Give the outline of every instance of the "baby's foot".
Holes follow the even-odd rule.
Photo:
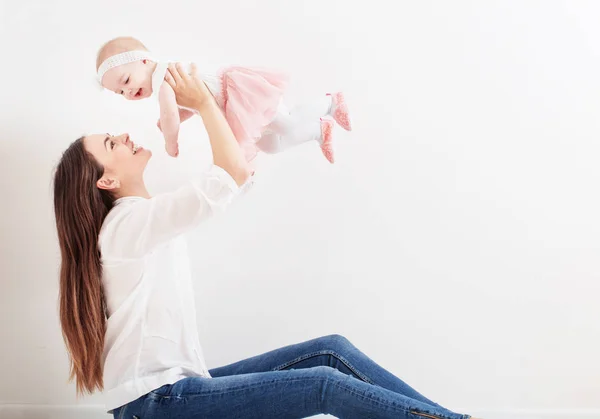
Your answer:
[[[328,161],[333,164],[334,162],[334,153],[332,143],[332,130],[335,123],[330,119],[325,119],[321,118],[321,144],[320,146],[323,154]]]
[[[176,142],[166,142],[165,144],[165,148],[170,157],[177,157],[179,153],[178,143]]]
[[[338,93],[329,94],[332,98],[332,111],[331,113],[334,119],[341,127],[347,131],[352,131],[351,122],[349,117],[348,108],[344,96],[342,92],[336,92]]]

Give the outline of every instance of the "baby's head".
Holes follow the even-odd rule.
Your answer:
[[[147,48],[137,39],[129,37],[120,37],[111,40],[102,46],[97,55],[96,68],[102,87],[124,96],[128,100],[139,100],[152,96],[152,75],[156,65],[152,60]]]

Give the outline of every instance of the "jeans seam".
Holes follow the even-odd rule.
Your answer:
[[[284,369],[296,363],[300,362],[309,358],[321,355],[332,355],[340,361],[354,373],[364,381],[370,384],[375,384],[372,380],[360,372],[347,360],[335,351],[327,350],[318,351],[303,355],[274,368],[275,371]]]
[[[410,408],[406,408],[392,403],[386,403],[380,400],[375,399],[371,399],[372,403],[381,405],[395,409],[399,409],[403,412],[408,413],[410,414],[411,412]],[[340,388],[347,390],[348,392],[358,396],[365,397],[365,395],[356,392],[350,387],[345,386],[334,382],[332,384]]]
[[[427,413],[422,413],[416,410],[413,409],[408,412],[410,413],[417,416],[429,419],[443,419],[442,417],[435,415],[434,415]]]
[[[273,384],[277,385],[283,381],[288,382],[292,382],[310,380],[318,381],[323,380],[327,381],[335,386],[345,390],[352,394],[363,397],[369,398],[371,403],[393,408],[409,414],[412,413],[410,409],[395,404],[391,404],[384,402],[379,399],[372,399],[362,394],[355,392],[351,387],[345,386],[339,383],[333,382],[326,378],[319,376],[314,377],[308,377],[270,380],[272,381],[258,383],[251,386],[242,386],[234,388],[230,388],[224,391],[212,392],[207,392],[183,395],[180,397],[186,399],[196,397],[210,396],[230,393],[235,391],[264,386],[273,385]]]
[[[225,394],[247,389],[271,385],[279,385],[282,381],[287,382],[293,382],[309,380],[313,380],[317,381],[324,380],[337,387],[357,396],[369,399],[371,403],[387,407],[414,415],[418,415],[419,411],[410,408],[406,408],[393,403],[387,403],[377,398],[371,398],[363,394],[354,391],[352,387],[346,386],[340,383],[333,382],[326,377],[318,376],[312,376],[314,377],[291,378],[282,379],[280,378],[271,380],[267,382],[263,382],[252,385],[251,386],[247,385],[230,388],[220,391],[195,393],[191,393],[174,396],[163,396],[154,393],[154,396],[159,396],[160,398],[187,399],[195,397],[204,397]],[[122,419],[125,409],[120,412],[120,419]],[[442,419],[446,417],[435,414],[434,416]]]
[[[406,413],[420,416],[427,417],[427,416],[420,415],[420,411],[413,408],[407,408],[391,403],[387,403],[377,399],[370,399],[372,403],[381,405],[395,409],[398,409]],[[348,392],[358,396],[365,397],[365,395],[356,392],[350,387],[345,386],[339,383],[331,383],[340,388],[347,390]],[[424,412],[425,414],[436,418],[441,419],[448,418],[444,415],[432,414]]]
[[[315,377],[291,378],[286,378],[284,379],[280,378],[272,379],[268,381],[257,383],[253,385],[245,385],[234,387],[228,388],[225,390],[213,391],[209,392],[191,393],[187,393],[179,395],[178,394],[178,398],[184,399],[188,397],[198,396],[215,395],[225,394],[258,386],[274,384],[274,383],[287,382],[301,381],[305,379],[321,379],[321,377]]]
[[[429,419],[440,419],[449,418],[445,415],[440,415],[436,413],[431,413],[423,411],[423,412],[413,408],[408,410],[408,413],[424,418]],[[461,419],[468,419],[472,417],[468,415],[463,415],[459,414],[460,418]]]

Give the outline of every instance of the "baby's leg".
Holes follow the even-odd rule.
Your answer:
[[[332,96],[326,95],[310,104],[299,105],[289,111],[282,103],[274,119],[257,143],[259,149],[267,153],[278,153],[300,144],[310,141],[317,141],[321,146],[326,157],[332,162],[333,158],[331,154],[331,129],[333,124],[331,120],[322,118],[330,115],[332,110]]]

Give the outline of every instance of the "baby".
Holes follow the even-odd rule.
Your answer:
[[[324,95],[315,102],[288,110],[283,103],[283,97],[287,84],[287,76],[271,70],[230,66],[206,72],[199,66],[199,76],[204,81],[222,109],[231,128],[249,161],[253,159],[259,150],[268,153],[277,153],[296,145],[314,140],[319,144],[323,154],[330,163],[335,162],[332,144],[332,132],[334,121],[346,130],[351,131],[351,124],[342,92]],[[139,40],[129,37],[119,37],[108,42],[99,49],[96,63],[97,77],[103,87],[130,100],[139,100],[154,97],[158,99],[160,110],[160,117],[157,125],[164,135],[166,152],[175,158],[178,154],[178,136],[180,123],[194,115],[194,111],[177,105],[174,91],[164,79],[169,63],[156,60]]]

